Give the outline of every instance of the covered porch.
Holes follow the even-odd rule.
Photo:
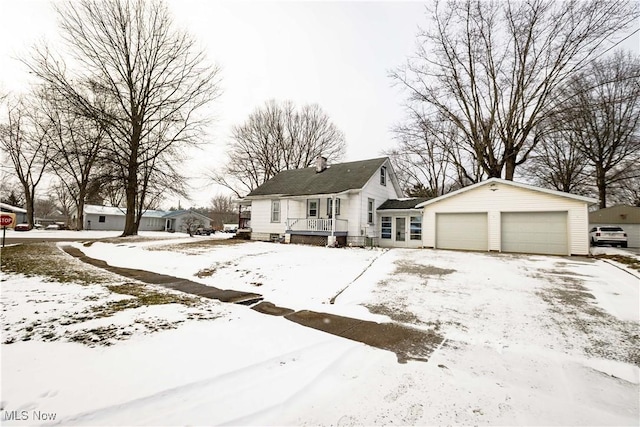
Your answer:
[[[346,236],[348,228],[348,221],[343,219],[321,218],[287,218],[285,222],[286,228],[286,233],[291,234],[315,235],[326,236]]]

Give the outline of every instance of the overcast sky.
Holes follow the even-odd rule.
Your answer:
[[[424,2],[281,2],[173,0],[168,3],[178,25],[187,28],[209,54],[209,59],[221,67],[223,95],[214,105],[215,125],[210,129],[206,151],[195,154],[189,172],[197,175],[218,164],[223,157],[231,126],[242,123],[253,110],[269,99],[291,100],[298,104],[318,103],[347,137],[346,161],[381,156],[381,151],[393,145],[392,126],[403,118],[402,95],[388,76],[389,71],[399,66],[415,49],[415,36],[419,26],[426,23]],[[14,91],[23,89],[27,78],[25,68],[11,58],[24,53],[32,44],[43,38],[55,39],[57,30],[54,14],[49,2],[44,0],[0,0],[3,23],[0,27],[0,88]],[[211,197],[224,191],[212,186],[203,186],[203,181],[193,181],[200,188],[192,193],[192,201],[181,201],[183,206],[208,204]],[[626,45],[640,52],[637,36]],[[166,207],[178,201],[170,200]]]

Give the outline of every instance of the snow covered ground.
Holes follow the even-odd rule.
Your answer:
[[[274,304],[298,310],[306,309],[371,320],[399,322],[417,328],[435,330],[446,339],[427,362],[398,363],[395,354],[295,324],[283,318],[260,314],[244,306],[202,301],[194,305],[176,303],[123,310],[105,318],[77,319],[84,309],[123,298],[107,291],[103,283],[86,285],[50,282],[17,274],[2,274],[1,416],[5,425],[61,424],[66,425],[422,425],[445,424],[506,425],[638,425],[640,381],[640,305],[639,278],[604,260],[425,250],[339,249],[265,243],[207,244],[213,237],[172,236],[171,240],[131,239],[115,243],[72,244],[87,254],[117,266],[137,268],[183,278],[224,289],[244,290],[258,293]],[[127,332],[96,346],[68,339],[70,331],[89,327],[108,326]],[[20,341],[26,325],[37,323],[28,341]],[[119,284],[131,281],[110,276],[109,280]],[[74,317],[73,324],[58,321]],[[52,336],[41,326],[49,324]],[[5,344],[7,336],[18,338]]]

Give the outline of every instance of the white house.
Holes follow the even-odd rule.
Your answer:
[[[378,236],[379,224],[376,210],[387,200],[401,197],[402,193],[388,158],[381,158],[336,164],[327,166],[326,159],[320,157],[315,167],[283,171],[248,194],[242,203],[251,202],[251,239],[256,240],[283,240],[294,243],[327,244],[363,244]]]
[[[487,180],[421,203],[417,207],[423,209],[423,243],[425,247],[451,249],[567,255],[589,255],[589,242],[588,233],[589,221],[588,206],[598,201],[594,199],[495,178]]]
[[[210,228],[210,219],[205,216],[189,210],[170,211],[156,210],[146,210],[142,215],[138,231],[187,231],[187,224],[191,224],[195,228],[199,227]],[[84,222],[83,226],[85,230],[124,230],[126,209],[127,208],[95,205],[85,205],[84,210]]]
[[[4,203],[0,202],[0,211],[4,212],[13,213],[16,215],[16,224],[25,223],[27,222],[27,213],[26,209],[14,206]]]
[[[388,157],[368,160],[337,164],[327,167],[324,159],[320,159],[316,167],[284,171],[250,193],[241,203],[251,204],[252,240],[281,240],[294,243],[327,244],[365,244],[372,243],[386,247],[422,247],[446,249],[568,255],[587,255],[589,251],[588,229],[589,223],[588,206],[598,201],[594,199],[495,178],[431,199],[403,198]]]

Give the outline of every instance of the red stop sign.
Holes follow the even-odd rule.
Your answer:
[[[2,215],[1,217],[0,215],[0,226],[5,227],[12,225],[13,219],[11,216],[6,215]]]

